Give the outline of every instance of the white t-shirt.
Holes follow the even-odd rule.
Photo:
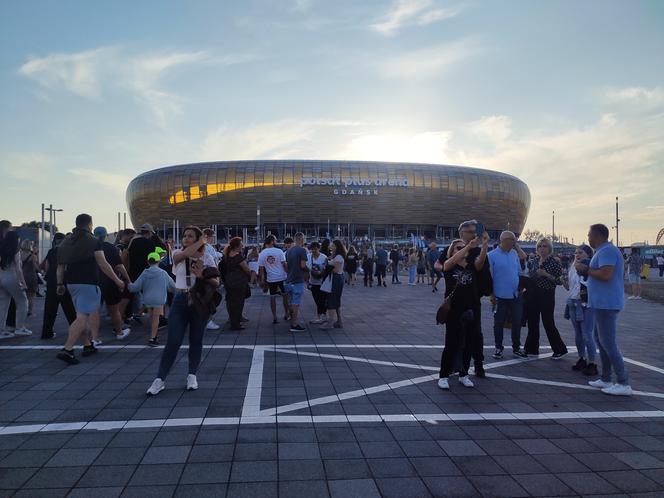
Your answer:
[[[343,257],[340,255],[336,255],[334,258],[328,261],[328,265],[329,264],[333,266],[335,262],[341,263],[338,271],[334,270],[334,272],[339,274],[343,274],[344,270],[344,266],[345,262]]]
[[[313,258],[313,256],[310,252],[307,256],[307,266],[310,271],[316,266],[315,269],[322,272],[325,268],[327,260],[326,255],[320,252],[318,258]],[[321,285],[322,281],[322,275],[315,278],[311,272],[309,281],[313,285]]]
[[[175,284],[177,289],[187,289],[193,287],[196,281],[195,275],[190,271],[189,279],[187,279],[186,270],[186,258],[181,261],[173,266],[173,273],[175,276]],[[182,252],[182,250],[173,250],[173,257],[178,253]],[[200,257],[198,258],[188,258],[191,260],[199,260],[204,259]]]
[[[281,282],[286,280],[287,276],[284,266],[284,262],[286,261],[285,254],[281,249],[273,247],[264,249],[260,252],[258,261],[259,267],[264,267],[266,272],[267,281],[268,283]]]
[[[659,256],[655,259],[657,260],[657,264],[660,266],[664,265],[664,257],[660,256]]]

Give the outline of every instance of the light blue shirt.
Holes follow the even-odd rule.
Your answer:
[[[498,298],[503,299],[513,299],[518,296],[519,274],[521,269],[518,255],[515,249],[511,249],[508,253],[504,251],[499,247],[488,253],[489,266],[492,275],[494,295]]]
[[[587,282],[588,296],[588,307],[592,308],[608,310],[621,310],[624,306],[624,260],[620,251],[610,242],[606,242],[595,250],[595,253],[590,262],[590,269],[596,269],[606,266],[614,266],[613,275],[609,281],[604,281],[589,277]]]

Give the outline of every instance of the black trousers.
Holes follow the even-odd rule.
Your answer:
[[[373,261],[369,262],[368,261],[362,264],[364,265],[362,266],[364,274],[363,280],[364,282],[364,286],[366,286],[373,283]]]
[[[246,288],[240,288],[234,289],[226,288],[226,306],[229,317],[231,328],[235,329],[240,328],[246,293]]]
[[[472,349],[471,354],[474,364],[476,368],[482,366],[484,361],[484,356],[483,352],[484,348],[483,335],[481,329],[481,305],[478,305],[474,311],[476,314],[477,323],[476,324],[477,329],[474,337],[475,339],[472,345]]]
[[[376,273],[378,284],[378,286],[381,286],[386,277],[386,265],[378,264],[376,264]]]
[[[311,288],[312,296],[316,305],[317,311],[317,315],[323,315],[327,312],[326,305],[326,301],[327,293],[320,290],[320,285],[313,285],[312,283]]]
[[[548,341],[554,353],[566,353],[567,349],[556,327],[554,318],[555,304],[555,289],[549,290],[545,290],[537,286],[532,286],[526,294],[527,298],[526,305],[528,332],[524,347],[526,353],[535,355],[539,354],[540,322],[540,317],[545,330]]]
[[[9,327],[15,328],[16,324],[16,308],[15,301],[11,298],[10,303],[8,310],[6,321],[6,326]]]
[[[67,320],[70,325],[76,318],[76,313],[71,296],[67,290],[63,296],[57,294],[55,285],[48,285],[47,288],[45,298],[43,322],[41,338],[46,339],[53,337],[53,328],[56,319],[59,306],[61,306]]]
[[[453,373],[458,371],[460,376],[467,375],[473,353],[477,348],[480,341],[481,334],[480,323],[481,319],[478,308],[471,310],[475,319],[469,321],[461,318],[462,313],[452,309],[446,324],[445,345],[441,355],[440,378],[446,378]]]

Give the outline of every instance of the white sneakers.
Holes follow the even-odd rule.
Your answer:
[[[96,340],[92,339],[91,342],[95,348],[100,346],[104,344],[103,343],[101,340]]]
[[[118,334],[116,334],[116,339],[118,340],[122,340],[129,336],[131,329],[129,328],[125,328]]]
[[[602,393],[610,395],[619,396],[631,396],[633,393],[631,386],[627,385],[618,384],[614,384],[608,387],[601,389]]]
[[[314,319],[313,319],[308,323],[313,324],[321,324],[327,322],[327,316],[325,315],[319,315]]]
[[[32,331],[26,328],[27,327],[22,327],[20,328],[15,330],[14,333],[15,336],[28,336],[32,335]]]
[[[6,339],[15,337],[15,336],[14,332],[6,330],[2,330],[1,332],[0,330],[0,339]]]
[[[149,395],[156,395],[160,392],[165,389],[165,384],[161,378],[156,378],[153,382],[152,384],[147,391],[148,396]]]
[[[468,375],[459,377],[458,382],[465,387],[470,388],[474,388],[474,383],[470,379]],[[438,381],[438,388],[445,390],[450,390],[449,382],[447,378],[440,378]]]
[[[152,396],[156,395],[165,389],[165,385],[164,381],[160,378],[156,378],[148,389],[146,393]],[[196,375],[188,374],[187,379],[186,389],[189,391],[198,390],[198,384]]]
[[[210,320],[207,325],[206,328],[210,330],[217,330],[221,327],[212,320]]]
[[[459,383],[463,385],[465,387],[470,388],[474,387],[474,385],[472,381],[470,379],[468,375],[461,377],[459,377]]]
[[[190,374],[188,374],[187,379],[187,385],[186,389],[190,391],[199,389],[198,388],[197,378],[196,375]]]
[[[643,297],[639,296],[632,295],[627,298],[629,300],[638,300],[643,299],[641,298]]]
[[[604,382],[602,379],[598,379],[593,381],[589,381],[588,384],[592,387],[602,389],[610,387],[613,385],[611,382]]]
[[[590,386],[601,389],[602,393],[610,395],[621,396],[630,396],[634,393],[630,385],[614,384],[610,382],[606,382],[601,379],[596,379],[598,380],[588,382]]]

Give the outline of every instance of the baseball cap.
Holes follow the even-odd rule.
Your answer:
[[[149,263],[151,261],[158,262],[162,259],[161,258],[158,252],[153,252],[149,254],[148,255],[147,259]]]
[[[161,247],[157,246],[154,252],[160,255],[167,252],[166,250]]]
[[[153,227],[149,223],[145,223],[140,227],[140,231],[143,232],[148,231],[152,233],[154,233],[154,231]]]
[[[102,226],[95,227],[93,233],[95,237],[105,237],[109,234],[108,233],[106,228]]]

